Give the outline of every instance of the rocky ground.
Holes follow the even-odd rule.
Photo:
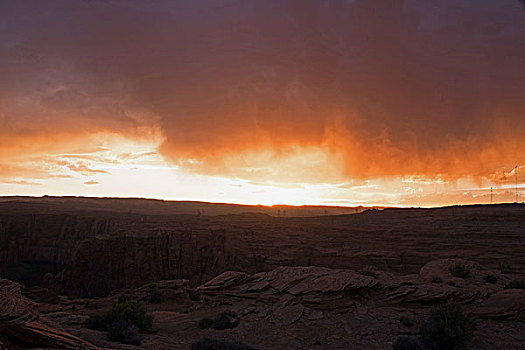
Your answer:
[[[154,316],[155,333],[145,335],[141,348],[154,349],[188,349],[191,344],[204,337],[240,341],[257,349],[389,349],[398,335],[410,335],[418,339],[431,307],[451,299],[461,304],[465,311],[472,312],[479,320],[479,327],[468,349],[523,349],[525,345],[525,290],[503,288],[515,276],[462,259],[446,259],[433,261],[423,266],[419,274],[400,275],[378,271],[368,272],[318,267],[281,267],[271,271],[252,274],[230,271],[222,274],[195,289],[190,287],[187,280],[160,281],[155,284],[161,295],[159,304],[148,304]],[[150,302],[150,285],[134,289],[115,290],[109,297],[94,299],[77,299],[54,296],[52,292],[39,288],[30,288],[21,292],[18,284],[2,279],[1,331],[3,344],[10,349],[34,346],[73,349],[89,349],[104,348],[131,349],[137,347],[108,342],[104,332],[85,328],[87,316],[99,313],[121,297]],[[203,318],[213,318],[224,310],[231,310],[240,317],[240,325],[229,330],[201,330],[198,322]],[[450,276],[449,267],[459,262],[471,269],[470,277],[464,279]],[[497,283],[488,283],[484,279],[488,274],[497,277]]]
[[[501,205],[435,209],[375,210],[359,214],[305,218],[285,218],[251,213],[210,217],[152,216],[121,214],[95,214],[82,211],[23,213],[19,209],[0,211],[0,275],[24,282],[20,284],[7,279],[0,280],[0,348],[133,349],[138,347],[110,342],[103,331],[88,329],[84,323],[89,316],[101,313],[119,299],[143,300],[154,317],[154,332],[145,333],[141,349],[188,349],[191,344],[205,337],[242,342],[258,349],[390,349],[398,335],[408,335],[418,340],[431,308],[452,299],[480,320],[469,349],[525,349],[525,290],[504,288],[511,281],[525,276],[525,205]],[[234,311],[241,318],[238,327],[226,330],[200,329],[199,320],[213,317],[226,310]],[[467,278],[452,277],[449,267],[461,263],[471,271]],[[152,282],[159,293],[161,303],[150,303]],[[499,262],[512,265],[512,269],[500,269]],[[496,278],[495,283],[486,282],[487,274]]]

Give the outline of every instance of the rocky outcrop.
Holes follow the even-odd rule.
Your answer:
[[[267,349],[304,348],[343,348],[351,344],[350,348],[389,349],[397,335],[407,335],[418,339],[431,308],[451,300],[461,304],[465,312],[472,312],[480,318],[480,326],[473,344],[467,349],[520,349],[525,338],[521,335],[525,329],[522,322],[511,322],[515,319],[522,320],[525,313],[525,294],[523,290],[505,290],[501,283],[493,284],[485,282],[482,277],[486,273],[495,272],[471,261],[460,259],[444,259],[430,262],[422,268],[420,275],[402,275],[375,272],[377,278],[346,269],[332,269],[320,267],[281,267],[268,272],[250,274],[234,271],[225,272],[197,288],[202,305],[231,309],[241,316],[241,325],[248,324],[254,334],[248,337],[245,329],[237,331],[250,340],[250,344],[265,344]],[[471,268],[471,276],[451,286],[445,282],[457,280],[449,274],[448,266],[460,261]],[[435,283],[429,276],[440,275],[444,282]]]
[[[515,289],[508,289],[493,294],[490,298],[486,299],[476,311],[477,316],[489,318],[513,318],[517,316],[519,312],[525,311],[525,290]]]
[[[34,308],[33,303],[22,295],[19,284],[5,279],[0,279],[0,328],[4,328],[10,326],[14,326],[24,324],[32,321],[37,318],[37,314]]]
[[[28,288],[24,288],[23,293],[26,297],[34,301],[39,303],[54,304],[58,304],[61,300],[59,296],[54,292],[46,288],[41,287],[37,286],[35,286]]]
[[[363,305],[395,305],[406,304],[430,306],[452,299],[461,303],[470,303],[486,299],[481,313],[486,315],[509,312],[514,314],[524,306],[523,291],[501,291],[504,285],[486,283],[478,273],[487,270],[472,261],[443,259],[431,262],[423,267],[420,276],[414,275],[408,280],[392,274],[377,273],[377,278],[364,275],[356,271],[341,269],[332,269],[320,267],[281,267],[271,271],[249,275],[241,272],[227,271],[197,288],[204,298],[217,300],[242,299],[250,299],[277,302],[284,299],[294,300],[293,304],[301,304],[312,309],[324,310],[347,311],[358,304]],[[452,278],[448,269],[449,264],[461,261],[473,268],[472,276],[467,279]],[[431,282],[426,274],[430,271],[436,273],[437,267],[448,266],[443,275],[443,281],[438,283]],[[445,281],[455,281],[451,286]]]
[[[185,349],[203,337],[232,341],[239,340],[258,349],[333,349],[337,348],[378,349],[391,348],[396,337],[403,334],[419,340],[422,326],[427,322],[431,308],[452,299],[461,304],[463,309],[478,316],[479,328],[468,350],[521,349],[524,341],[525,323],[521,322],[524,316],[524,296],[521,290],[505,290],[500,284],[480,283],[478,274],[490,270],[469,260],[460,260],[472,269],[472,275],[462,281],[461,285],[453,286],[446,283],[451,277],[447,266],[457,260],[444,259],[431,262],[419,274],[403,275],[378,271],[358,271],[311,266],[303,267],[280,267],[269,271],[250,274],[238,271],[226,271],[193,290],[186,280],[166,280],[132,289],[117,289],[105,298],[95,299],[62,300],[61,305],[45,315],[69,332],[107,348],[126,348],[117,344],[109,343],[104,333],[85,328],[83,321],[90,315],[98,314],[119,299],[134,299],[146,302],[154,316],[156,334],[142,334],[145,338],[142,346],[152,349]],[[215,318],[229,310],[228,315],[234,315],[236,327],[228,330],[202,329],[198,325],[203,318]],[[433,274],[441,269],[444,282],[437,283],[427,278],[427,271]],[[156,303],[151,302],[152,290],[160,297]]]
[[[204,297],[221,300],[234,298],[258,300],[266,304],[281,304],[280,308],[292,306],[291,314],[298,314],[302,308],[296,305],[301,305],[316,310],[346,311],[351,307],[355,307],[355,301],[361,301],[368,296],[376,294],[385,287],[372,277],[364,276],[354,271],[346,270],[336,270],[319,267],[281,267],[272,271],[248,275],[238,272],[227,272],[196,288]]]
[[[69,333],[61,331],[38,321],[35,321],[27,323],[14,327],[10,327],[3,329],[3,333],[15,338],[21,343],[34,346],[70,350],[101,350],[100,348]]]
[[[95,350],[99,348],[77,337],[49,326],[38,320],[38,315],[34,303],[22,295],[19,284],[8,280],[2,279],[0,282],[0,335],[7,335],[18,344],[30,345],[32,347],[49,347],[61,349],[78,349],[87,350],[91,349]],[[0,348],[3,346],[0,341]]]

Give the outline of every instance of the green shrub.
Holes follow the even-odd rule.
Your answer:
[[[515,279],[509,282],[505,287],[505,289],[525,289],[525,279],[523,278],[519,278],[521,279]]]
[[[115,303],[112,308],[107,310],[102,316],[101,320],[104,327],[106,329],[115,322],[122,321],[128,321],[137,327],[140,331],[151,330],[153,322],[153,315],[148,314],[146,305],[142,302],[129,300],[121,303]]]
[[[470,269],[467,268],[464,264],[460,263],[456,263],[455,265],[449,267],[449,270],[452,276],[464,279],[469,277],[470,273]]]
[[[488,283],[494,284],[497,283],[498,280],[496,276],[492,275],[487,275],[485,276],[484,277],[484,281]]]
[[[449,350],[454,349],[458,346],[466,344],[473,338],[475,329],[477,328],[477,320],[470,314],[465,314],[461,306],[451,301],[435,308],[430,311],[430,316],[429,320],[422,331],[422,338],[425,345],[429,348],[435,350]]]
[[[455,281],[447,281],[446,284],[454,287],[457,287],[457,285]]]
[[[212,320],[208,318],[204,318],[199,321],[199,328],[202,329],[208,329],[212,327],[213,325],[213,320]]]
[[[421,344],[416,340],[410,337],[405,335],[402,335],[397,337],[393,344],[393,349],[396,350],[423,350],[423,348]]]
[[[441,277],[437,276],[433,276],[431,280],[432,283],[442,283],[443,281]]]
[[[256,350],[252,347],[239,342],[229,342],[213,339],[208,338],[204,338],[196,343],[191,344],[190,350]]]
[[[89,308],[90,306],[90,301],[88,300],[84,302],[84,306],[85,308]]]
[[[160,304],[162,301],[162,295],[159,289],[155,284],[151,284],[149,287],[150,297],[150,301],[148,302],[155,304]]]
[[[213,322],[213,328],[217,330],[221,330],[234,328],[237,327],[240,321],[238,317],[234,312],[230,311],[224,311],[215,318]]]
[[[506,264],[502,262],[499,262],[498,266],[502,274],[507,274],[514,273],[514,271],[509,264]]]
[[[128,321],[121,320],[116,322],[112,323],[108,329],[107,335],[109,340],[114,342],[118,342],[126,344],[136,345],[140,345],[143,339],[142,335],[140,335],[138,329],[135,325]]]
[[[412,286],[415,284],[412,282],[401,282],[400,281],[399,286]]]
[[[131,301],[126,301],[121,303],[117,302],[111,308],[107,310],[101,315],[92,315],[86,321],[86,327],[91,329],[107,331],[107,335],[110,340],[126,344],[139,345],[143,338],[138,332],[141,331],[151,331],[153,324],[153,316],[147,313],[147,307],[143,302]]]
[[[362,270],[364,271],[360,271],[360,274],[366,276],[372,277],[376,279],[378,278],[377,274],[375,272],[367,270]]]

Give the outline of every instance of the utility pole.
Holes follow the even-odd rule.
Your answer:
[[[515,180],[516,196],[516,203],[518,203],[518,179],[517,181],[518,177],[517,175],[518,169],[518,165],[516,165],[515,168]]]

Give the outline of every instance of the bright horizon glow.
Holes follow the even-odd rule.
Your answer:
[[[513,202],[515,183],[495,184],[488,180],[477,184],[472,179],[464,178],[452,182],[437,178],[433,179],[415,176],[380,178],[366,180],[328,183],[287,182],[279,185],[273,178],[265,182],[234,178],[191,173],[166,161],[157,150],[162,141],[161,137],[134,139],[115,134],[96,134],[89,138],[89,152],[63,152],[45,155],[43,163],[33,164],[30,160],[19,165],[30,168],[36,166],[42,169],[48,169],[46,175],[37,179],[21,177],[0,180],[0,195],[57,196],[115,197],[124,198],[146,198],[166,200],[184,200],[252,205],[285,205],[370,206],[427,207],[460,204],[490,203],[490,186],[494,187],[493,194],[494,202]],[[323,167],[327,159],[323,158],[321,149],[309,150],[304,158],[297,156],[286,158],[273,166],[285,164],[287,168],[295,165],[304,166],[316,159],[322,160],[315,167]],[[269,173],[282,173],[281,169],[270,169]],[[337,173],[337,169],[331,164],[330,172]],[[507,177],[513,179],[513,169]],[[338,181],[343,178],[342,174],[337,174]],[[525,187],[520,183],[520,191]]]

